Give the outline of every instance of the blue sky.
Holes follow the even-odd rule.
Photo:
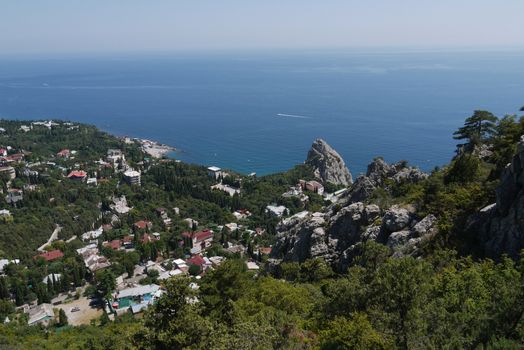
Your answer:
[[[183,50],[285,48],[408,47],[524,47],[524,0],[285,0],[49,0],[0,0],[0,54],[33,53],[64,53],[138,51],[138,52]]]

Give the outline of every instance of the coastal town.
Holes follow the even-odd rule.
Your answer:
[[[79,191],[99,197],[99,202],[66,218],[60,216],[49,228],[49,237],[24,246],[17,255],[17,248],[0,251],[0,280],[4,286],[3,296],[12,302],[15,308],[3,315],[3,322],[12,322],[14,318],[24,317],[29,325],[48,326],[63,323],[59,315],[71,325],[88,324],[103,317],[113,320],[121,314],[140,314],[163,295],[163,281],[178,276],[188,276],[190,287],[198,289],[200,279],[230,258],[241,259],[252,274],[257,276],[271,252],[275,227],[280,222],[305,216],[309,204],[320,208],[327,199],[333,202],[345,189],[329,194],[319,181],[302,179],[287,187],[270,202],[242,207],[245,187],[254,186],[256,175],[242,176],[212,165],[204,167],[182,165],[166,155],[175,149],[152,141],[126,137],[118,138],[105,135],[111,147],[94,152],[81,142],[50,142],[49,134],[67,134],[72,140],[79,134],[87,132],[84,125],[59,121],[29,122],[10,122],[0,129],[0,175],[3,181],[4,203],[0,212],[4,226],[17,227],[21,214],[42,205],[61,210],[59,194],[48,194],[48,186],[67,189],[66,196]],[[220,203],[200,210],[181,201],[178,207],[172,195],[164,196],[170,190],[196,197],[210,196],[204,203]],[[207,184],[200,194],[183,187],[181,171],[194,171]],[[33,137],[46,140],[50,148],[33,143],[31,150],[22,146]],[[163,198],[151,193],[151,203],[143,202],[144,191],[163,191]],[[70,208],[77,206],[75,199],[68,198],[63,202]],[[35,276],[18,279],[13,276],[28,275],[29,269],[34,269]],[[37,228],[41,235],[45,226]],[[80,232],[79,227],[89,228]]]

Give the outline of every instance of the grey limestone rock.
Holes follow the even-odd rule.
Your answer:
[[[322,139],[318,139],[313,142],[312,146],[307,155],[306,164],[310,165],[314,168],[315,174],[323,183],[331,183],[337,185],[342,185],[347,186],[352,184],[352,176],[341,156],[326,142]]]

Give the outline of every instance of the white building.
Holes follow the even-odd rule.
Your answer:
[[[54,313],[52,305],[47,303],[46,303],[35,306],[27,311],[29,317],[28,321],[28,325],[42,324],[46,326],[54,319]]]
[[[266,208],[266,213],[268,213],[272,215],[277,217],[281,217],[288,214],[288,210],[285,206],[281,205],[280,206],[272,205],[268,205]]]
[[[211,176],[217,179],[220,177],[221,173],[221,169],[219,167],[213,166],[211,166],[207,168],[209,176]]]
[[[87,233],[82,234],[82,238],[83,240],[87,240],[96,239],[102,235],[103,231],[103,227],[101,225],[98,229],[91,231],[85,232]]]
[[[113,204],[110,204],[110,208],[119,214],[125,214],[129,212],[132,208],[128,206],[127,200],[125,196],[125,195],[119,198],[117,197],[112,197]]]
[[[131,185],[140,185],[141,183],[141,173],[137,171],[133,170],[129,170],[125,172],[124,173],[124,178],[127,183]]]
[[[232,197],[236,194],[240,194],[240,189],[235,188],[224,184],[221,183],[211,186],[211,189],[215,189],[220,190],[227,193],[228,194]]]
[[[108,149],[107,154],[107,159],[109,163],[115,164],[119,161],[121,160],[125,160],[125,156],[124,155],[120,149]]]

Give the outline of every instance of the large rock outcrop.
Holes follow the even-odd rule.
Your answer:
[[[513,158],[511,163],[507,165],[501,176],[500,184],[496,191],[496,203],[492,204],[481,210],[478,216],[471,226],[471,230],[479,233],[480,243],[484,250],[487,256],[495,258],[503,254],[507,254],[513,258],[517,258],[524,247],[524,135],[517,147],[517,153]]]
[[[368,165],[366,175],[359,176],[347,193],[347,202],[349,203],[361,201],[366,201],[378,187],[387,187],[387,182],[392,181],[397,184],[402,183],[416,183],[427,178],[428,174],[423,172],[418,168],[408,166],[406,162],[401,161],[393,164],[386,163],[382,158],[378,157],[373,160],[373,162]]]
[[[358,247],[365,241],[372,240],[390,247],[396,256],[413,255],[424,241],[433,236],[436,231],[436,219],[433,215],[429,215],[418,222],[411,207],[394,206],[383,212],[377,205],[372,204],[366,205],[360,201],[341,208],[337,211],[329,210],[325,213],[300,213],[282,222],[277,228],[277,241],[273,247],[271,255],[273,264],[283,261],[289,261],[302,262],[308,259],[317,258],[322,258],[338,270],[345,270],[359,250]]]
[[[344,271],[361,249],[362,243],[371,240],[388,246],[395,256],[416,255],[421,245],[436,233],[436,217],[429,215],[421,220],[416,216],[414,208],[407,206],[392,206],[384,210],[372,203],[366,203],[373,192],[379,187],[385,188],[393,183],[416,183],[429,176],[416,168],[410,167],[404,162],[388,164],[381,158],[376,158],[368,167],[366,175],[361,175],[346,193],[322,212],[312,213],[302,212],[284,220],[277,226],[277,239],[272,249],[271,258],[268,265],[270,270],[283,261],[301,262],[314,258],[322,258],[338,270]],[[309,153],[307,163],[314,167],[317,174],[322,181],[343,184],[351,184],[351,176],[339,155],[322,140],[316,140]]]
[[[318,139],[313,142],[305,163],[310,165],[314,168],[315,176],[324,183],[331,183],[337,185],[342,185],[347,186],[352,184],[352,176],[341,156],[326,142],[322,139]]]

